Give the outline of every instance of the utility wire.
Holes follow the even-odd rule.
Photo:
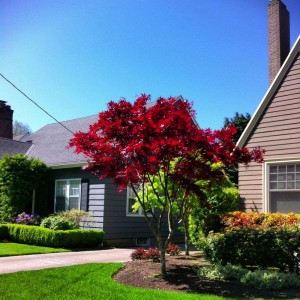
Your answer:
[[[3,75],[0,72],[1,77],[14,87],[17,90],[22,94],[35,105],[50,117],[67,130],[71,133],[74,134],[74,132],[73,132],[63,124],[59,121],[53,116],[44,109],[32,99],[28,96],[15,85]]]

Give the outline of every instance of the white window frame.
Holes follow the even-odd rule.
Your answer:
[[[81,178],[70,178],[68,179],[59,179],[55,180],[55,184],[54,199],[54,213],[57,213],[56,208],[56,202],[57,182],[66,181],[67,183],[67,187],[66,196],[69,205],[70,195],[70,181],[79,181],[79,194],[78,209],[80,209],[81,199]]]
[[[300,159],[289,159],[285,160],[279,159],[273,159],[275,160],[265,161],[264,164],[264,181],[263,200],[264,198],[263,205],[263,211],[266,212],[270,212],[270,200],[271,202],[270,195],[270,167],[275,165],[279,165],[300,164]],[[298,191],[300,190],[294,189],[290,189],[292,190],[285,189],[287,190],[281,190],[286,192],[293,191]]]

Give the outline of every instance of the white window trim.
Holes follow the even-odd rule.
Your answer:
[[[55,184],[54,199],[54,213],[57,213],[56,208],[56,196],[57,182],[62,181],[67,181],[67,189],[66,196],[68,199],[69,202],[70,185],[69,182],[75,180],[76,180],[80,181],[79,188],[79,200],[78,209],[80,209],[81,197],[81,178],[70,178],[68,179],[59,179],[55,180]]]
[[[264,173],[263,178],[264,176],[264,181],[263,200],[264,198],[263,205],[263,212],[267,212],[266,213],[270,212],[270,187],[269,189],[270,183],[270,166],[274,165],[278,165],[283,164],[281,165],[290,164],[300,164],[300,159],[290,159],[284,160],[280,159],[276,160],[277,159],[272,159],[272,160],[264,162]]]

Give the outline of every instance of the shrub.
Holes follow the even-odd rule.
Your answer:
[[[39,215],[35,214],[27,214],[24,212],[21,214],[20,214],[16,217],[12,219],[12,223],[14,223],[26,225],[40,225],[40,220],[41,220]]]
[[[220,264],[216,264],[215,266],[211,267],[201,267],[198,271],[198,275],[201,277],[212,279],[229,280],[240,280],[244,275],[248,273],[248,270],[243,268],[240,266],[236,266],[229,263],[230,264],[228,264],[224,266]]]
[[[85,225],[85,223],[94,222],[94,220],[92,216],[91,217],[89,212],[77,209],[72,209],[69,211],[62,211],[57,214],[57,215],[70,221],[77,224],[77,228],[79,228],[81,224]]]
[[[222,280],[236,280],[246,285],[249,285],[257,288],[276,289],[286,288],[293,287],[300,287],[300,277],[293,273],[284,273],[272,270],[263,270],[259,269],[254,271],[250,271],[240,266],[236,266],[229,264],[225,266],[218,264],[212,267],[201,267],[198,271],[199,277],[204,278]]]
[[[206,239],[206,243],[204,249],[206,256],[210,259],[212,263],[219,263],[223,265],[230,263],[236,265],[240,265],[244,267],[249,266],[256,266],[264,268],[273,267],[279,268],[281,270],[288,270],[291,272],[299,272],[300,254],[300,227],[293,225],[280,228],[269,228],[265,229],[259,228],[242,228],[229,231],[222,233],[212,234]]]
[[[300,287],[300,277],[293,273],[285,273],[273,271],[265,270],[257,270],[254,272],[249,272],[243,276],[240,280],[243,283],[247,285],[253,286],[257,288],[276,289],[295,287]]]
[[[34,245],[54,247],[65,248],[94,247],[98,246],[103,243],[104,236],[104,232],[101,230],[54,230],[37,226],[33,226],[14,224],[8,224],[4,225],[0,225],[7,228],[8,234],[8,239],[15,242],[29,244]]]
[[[154,262],[159,262],[160,260],[160,252],[158,248],[150,248],[146,250],[143,248],[139,248],[137,249],[131,253],[131,256],[132,260],[151,260]]]
[[[131,255],[132,260],[142,260],[144,255],[146,251],[144,248],[138,248],[132,252]]]
[[[34,158],[28,158],[26,155],[19,154],[15,155],[4,155],[0,160],[0,218],[5,221],[9,221],[14,216],[26,210],[27,206],[31,204],[32,198],[32,191],[37,190],[45,180],[47,178],[48,168],[41,160]]]
[[[78,229],[79,227],[79,225],[73,221],[64,217],[57,215],[55,216],[51,216],[44,219],[42,221],[40,226],[42,227],[51,229],[56,230],[65,230]]]
[[[201,247],[201,239],[206,236],[211,230],[215,231],[219,231],[224,226],[222,223],[221,215],[228,212],[237,210],[239,206],[239,194],[237,189],[233,187],[233,185],[229,180],[222,185],[218,185],[206,192],[207,200],[211,207],[210,208],[200,205],[194,208],[189,218],[189,231],[192,243],[198,247]]]
[[[143,256],[143,259],[150,260],[152,260],[154,262],[160,262],[160,252],[158,248],[148,248],[150,249],[146,250]]]
[[[166,249],[166,253],[172,255],[170,256],[175,256],[180,254],[180,247],[177,245],[170,243],[169,243]]]
[[[277,227],[281,227],[287,225],[300,225],[300,214],[288,213],[290,214],[276,213],[259,213],[247,212],[249,213],[244,212],[236,211],[238,212],[229,213],[223,216],[221,221],[226,230],[230,230],[236,228],[262,228]]]

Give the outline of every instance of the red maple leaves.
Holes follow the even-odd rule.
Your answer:
[[[189,180],[190,181],[213,179],[221,176],[222,169],[216,170],[210,167],[212,163],[221,163],[223,167],[233,166],[240,162],[246,164],[253,160],[261,163],[264,151],[260,149],[249,150],[245,148],[241,149],[236,147],[232,137],[236,130],[233,126],[220,130],[200,129],[193,121],[195,114],[189,102],[172,97],[166,99],[161,97],[154,104],[150,102],[150,95],[142,95],[132,104],[123,98],[118,102],[110,102],[106,111],[100,113],[98,121],[90,126],[90,130],[86,133],[80,132],[75,133],[74,137],[70,142],[70,146],[75,147],[76,153],[84,153],[89,160],[87,168],[101,178],[112,177],[121,190],[132,184],[137,184],[147,181],[147,177],[156,174],[161,170],[178,182]],[[178,160],[176,168],[169,174],[171,161]]]

